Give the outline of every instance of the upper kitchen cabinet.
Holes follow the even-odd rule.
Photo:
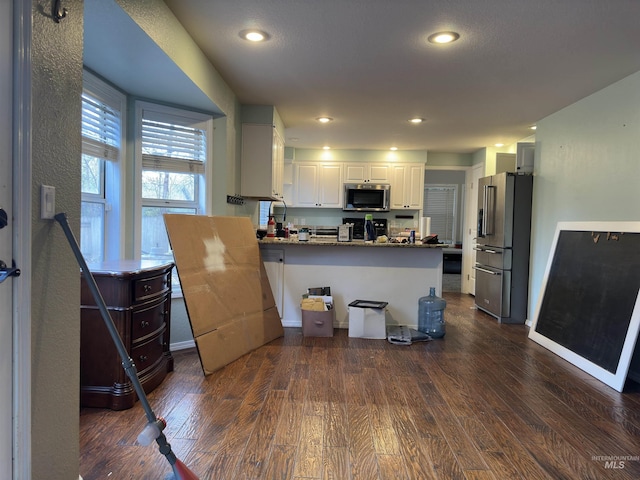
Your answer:
[[[390,183],[391,177],[391,165],[384,163],[345,163],[343,166],[343,179],[344,183],[379,183],[383,184]]]
[[[284,196],[283,189],[284,151],[284,142],[275,127],[269,124],[242,124],[242,133],[241,174],[241,194],[246,197],[281,200]]]
[[[396,164],[391,167],[392,174],[391,179],[391,209],[421,209],[424,190],[424,164]]]
[[[342,164],[336,163],[305,162],[303,163],[294,163],[294,177],[293,181],[294,189],[294,194],[293,207],[342,208],[343,187],[342,184]]]

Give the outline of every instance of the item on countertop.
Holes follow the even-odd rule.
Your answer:
[[[446,307],[446,301],[435,294],[435,287],[430,287],[430,295],[419,298],[418,315],[418,330],[429,335],[433,338],[442,338],[445,334],[445,326],[444,311]]]
[[[411,230],[409,236],[409,243],[414,244],[415,242],[415,230]]]
[[[307,227],[303,227],[299,229],[298,234],[298,240],[304,242],[309,241],[310,237],[309,233],[309,229]]]
[[[353,224],[346,223],[348,224],[338,225],[337,230],[338,231],[337,238],[337,242],[351,242],[353,239]]]
[[[373,214],[365,214],[365,231],[364,240],[370,242],[375,241],[377,237],[375,227],[373,221]]]
[[[268,220],[267,229],[267,237],[275,237],[275,235],[276,223],[273,215],[270,215]]]
[[[434,234],[435,235],[429,235],[422,238],[421,241],[422,244],[437,244],[439,243],[438,239],[438,235]]]

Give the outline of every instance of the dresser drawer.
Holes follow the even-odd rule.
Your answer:
[[[160,334],[148,341],[133,348],[131,352],[131,357],[136,367],[139,376],[144,376],[145,372],[164,360],[163,355],[163,335]]]
[[[171,272],[169,271],[161,275],[134,280],[133,285],[133,293],[134,297],[133,301],[136,302],[141,301],[168,292],[171,286],[170,281]]]
[[[157,302],[151,303],[147,306],[142,306],[138,307],[132,312],[131,331],[131,335],[132,343],[138,343],[166,328],[167,318],[169,314],[168,306],[169,299],[166,297]]]

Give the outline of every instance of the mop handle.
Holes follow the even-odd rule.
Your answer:
[[[58,213],[54,217],[60,224],[66,236],[84,275],[85,280],[91,291],[102,316],[105,324],[120,355],[125,372],[131,381],[147,417],[149,423],[156,423],[158,419],[152,409],[147,399],[146,395],[137,375],[137,371],[134,363],[126,349],[109,313],[103,298],[81,252],[77,242],[69,226],[65,213]]]

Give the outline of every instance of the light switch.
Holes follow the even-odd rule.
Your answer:
[[[41,219],[54,219],[55,213],[55,187],[46,185],[41,185]]]

